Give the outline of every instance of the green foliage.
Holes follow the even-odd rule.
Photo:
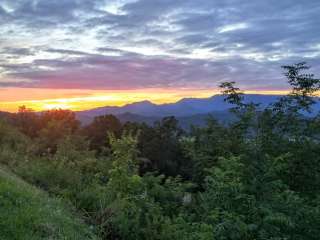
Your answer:
[[[203,232],[194,232],[192,236],[186,233],[187,229],[193,228],[198,231],[202,231],[205,227],[200,224],[193,225],[189,223],[185,214],[187,207],[191,200],[191,194],[187,192],[194,185],[182,182],[182,178],[166,178],[162,175],[158,176],[151,174],[147,174],[143,176],[138,176],[137,153],[136,147],[138,138],[131,135],[124,135],[120,140],[111,135],[110,140],[112,152],[113,165],[110,174],[106,190],[106,196],[107,200],[106,205],[99,213],[98,220],[102,234],[109,239],[114,239],[118,237],[122,239],[175,239],[185,235],[185,239],[198,239]],[[209,232],[206,234],[211,236]]]
[[[21,106],[18,110],[18,113],[15,114],[12,120],[13,125],[14,125],[24,134],[32,138],[36,137],[38,133],[39,129],[39,124],[40,124],[38,115],[31,109],[30,109],[25,106]]]
[[[238,157],[231,157],[228,159],[220,159],[218,166],[210,170],[206,182],[204,193],[200,194],[201,207],[203,213],[209,213],[203,215],[202,221],[212,224],[214,232],[215,239],[307,239],[316,239],[316,235],[310,235],[303,226],[314,217],[306,215],[304,201],[298,194],[292,191],[282,182],[281,177],[282,172],[286,170],[285,156],[274,159],[269,157],[264,158],[264,161],[259,165],[253,162],[249,163]],[[300,218],[304,215],[304,219]]]
[[[190,132],[181,131],[175,117],[167,117],[151,126],[135,123],[126,123],[123,127],[117,118],[109,115],[96,118],[92,124],[81,129],[72,112],[60,110],[46,112],[39,116],[25,108],[21,108],[11,125],[0,121],[0,161],[25,180],[58,197],[67,204],[72,204],[102,239],[134,239],[235,240],[239,239],[258,240],[274,239],[299,240],[314,240],[319,238],[320,212],[320,116],[310,111],[315,101],[314,95],[319,89],[320,80],[305,72],[308,68],[303,62],[295,65],[283,67],[293,92],[263,110],[258,104],[245,102],[242,91],[232,83],[221,83],[227,102],[234,104],[235,121],[228,125],[222,125],[210,118],[206,127],[201,128],[193,127]],[[29,237],[32,231],[43,234],[52,234],[51,239],[71,239],[68,234],[81,225],[77,233],[89,233],[83,224],[75,225],[68,211],[54,218],[52,228],[43,227],[48,219],[43,217],[36,208],[44,204],[32,190],[20,193],[16,188],[20,183],[13,184],[3,180],[0,173],[0,208],[5,206],[5,217],[0,216],[0,233],[12,234],[12,226],[18,227],[30,239],[41,239]],[[16,204],[13,200],[23,198],[26,202],[26,195],[31,202],[30,206]],[[53,208],[45,204],[45,213]],[[9,210],[14,212],[18,217],[9,216]],[[6,194],[10,189],[15,199]],[[61,227],[66,230],[54,232]],[[21,239],[21,235],[17,235],[16,239]]]
[[[178,125],[178,121],[173,117],[165,117],[160,121],[155,123],[153,127],[142,124],[127,123],[124,127],[124,131],[129,131],[138,132],[138,142],[137,147],[143,160],[140,163],[140,173],[151,172],[156,171],[167,176],[174,176],[181,175],[186,178],[190,178],[190,165],[188,160],[183,153],[183,150],[180,144],[180,139],[183,134],[183,130]]]
[[[202,128],[193,128],[190,136],[184,137],[180,139],[180,143],[184,150],[186,155],[191,159],[191,174],[192,180],[200,186],[202,185],[207,174],[206,170],[216,165],[216,164],[220,156],[229,156],[233,154],[240,154],[242,150],[243,146],[243,140],[234,132],[232,128],[228,128],[221,125],[214,119],[209,119],[206,127]]]
[[[1,164],[5,164],[11,166],[15,166],[18,159],[24,158],[24,156],[29,150],[31,144],[30,143],[29,139],[16,129],[7,123],[0,120],[0,162]]]
[[[73,132],[77,131],[80,125],[80,123],[76,118],[75,113],[69,110],[56,109],[52,110],[46,111],[41,114],[39,119],[41,128],[45,128],[52,122],[58,122],[62,124],[60,125],[63,125],[65,129],[71,132]]]
[[[109,143],[106,140],[106,136],[108,133],[112,133],[119,137],[121,133],[121,130],[122,126],[120,122],[115,116],[111,115],[102,115],[104,116],[99,116],[94,118],[93,122],[91,123],[83,129],[83,133],[90,141],[90,145],[91,149],[96,150],[100,151],[98,152],[103,152],[106,148],[110,147]]]
[[[222,93],[225,95],[226,95],[225,101],[235,105],[240,108],[242,105],[243,107],[243,92],[241,92],[239,88],[235,87],[234,86],[235,82],[224,82],[219,85],[219,87],[224,90],[223,91]]]
[[[292,90],[291,94],[287,96],[286,100],[290,105],[294,101],[296,105],[300,107],[300,109],[304,110],[311,111],[310,106],[315,103],[313,97],[316,92],[320,89],[320,79],[316,79],[313,74],[309,74],[301,73],[301,71],[308,70],[310,67],[305,64],[307,63],[303,62],[302,63],[298,63],[291,66],[283,66],[282,68],[286,70],[285,76],[288,78],[288,83],[292,86]]]
[[[85,239],[97,239],[83,222],[78,219],[75,215],[71,213],[70,209],[58,200],[49,198],[46,194],[20,180],[13,175],[10,175],[6,172],[0,169],[0,233],[1,239],[5,240],[42,239],[72,239],[76,240]]]

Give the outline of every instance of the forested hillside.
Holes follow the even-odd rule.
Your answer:
[[[320,234],[320,115],[316,112],[305,115],[314,110],[315,96],[320,89],[320,79],[315,78],[303,62],[290,66],[283,66],[285,74],[293,91],[261,110],[258,104],[245,101],[242,93],[233,82],[222,83],[220,87],[227,103],[232,104],[231,113],[237,117],[227,125],[211,118],[204,127],[194,127],[187,132],[180,128],[177,119],[169,116],[151,125],[133,122],[123,123],[113,115],[96,116],[90,125],[82,126],[73,112],[65,110],[52,110],[38,114],[25,107],[21,107],[18,113],[9,116],[5,115],[0,123],[0,163],[3,167],[0,174],[0,239],[82,239],[70,235],[68,231],[53,232],[60,227],[47,221],[60,221],[72,231],[76,230],[85,239],[92,239],[94,233],[98,239],[145,240],[170,240],[174,239],[195,240],[318,240]],[[37,197],[59,199],[58,203],[77,210],[77,218],[68,211],[49,207],[47,202]],[[25,181],[7,180],[8,169]],[[32,235],[34,226],[42,226],[37,231],[47,231],[42,235]],[[40,193],[29,185],[33,185],[46,193]],[[49,217],[42,223],[43,214]],[[48,231],[53,231],[51,236],[46,235]],[[78,217],[87,225],[79,222]],[[22,199],[19,204],[16,199]]]

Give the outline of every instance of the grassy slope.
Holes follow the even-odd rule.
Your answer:
[[[58,200],[49,198],[47,194],[36,188],[28,184],[14,175],[10,173],[3,168],[0,168],[0,240],[18,240],[59,239],[72,239],[76,240],[89,239],[96,239],[90,231],[88,227],[84,224],[76,217]]]

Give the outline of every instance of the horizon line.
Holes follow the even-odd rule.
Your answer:
[[[178,102],[184,99],[207,99],[218,95],[222,95],[221,91],[216,91],[216,94],[212,91],[204,91],[206,92],[197,96],[192,94],[189,96],[177,96],[170,98],[159,98],[143,96],[129,98],[131,97],[121,95],[117,97],[116,94],[114,96],[108,95],[86,96],[63,98],[40,99],[38,100],[14,101],[8,101],[0,102],[0,111],[14,113],[18,112],[19,106],[24,106],[36,112],[41,112],[49,110],[59,109],[66,110],[70,110],[76,112],[91,110],[106,107],[123,107],[127,105],[142,102],[147,101],[155,105],[173,104]],[[246,95],[272,95],[279,96],[288,94],[291,91],[281,91],[277,90],[261,91],[246,90],[242,92]]]

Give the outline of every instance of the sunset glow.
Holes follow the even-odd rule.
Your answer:
[[[18,107],[24,105],[36,111],[55,109],[68,109],[76,111],[91,109],[93,108],[107,106],[122,106],[126,104],[147,100],[148,100],[156,104],[171,103],[176,102],[184,98],[207,98],[219,93],[219,90],[215,89],[200,90],[184,89],[180,90],[174,89],[154,89],[122,90],[111,90],[107,91],[93,90],[61,90],[45,89],[37,90],[38,94],[32,97],[32,91],[36,91],[34,89],[30,89],[31,93],[24,89],[8,89],[4,91],[0,98],[0,109],[5,111],[14,112],[18,111]],[[278,95],[287,93],[284,91],[246,91],[246,93],[271,94]],[[21,90],[23,92],[30,93],[24,95],[20,94]],[[10,101],[5,101],[5,98],[12,100]]]
[[[275,1],[272,5],[265,1],[242,1],[238,0],[222,3],[210,0],[196,1],[172,1],[136,0],[84,1],[70,0],[66,1],[24,0],[14,1],[8,0],[0,1],[0,111],[16,112],[19,106],[24,105],[37,111],[59,108],[77,110],[89,109],[108,105],[119,106],[134,102],[146,100],[159,104],[176,102],[183,98],[198,98],[209,97],[219,93],[218,87],[221,82],[236,82],[238,87],[247,93],[274,94],[284,94],[289,88],[281,66],[306,61],[312,68],[315,75],[320,73],[319,23],[317,21],[320,9],[318,0],[302,1],[292,4],[287,1]]]
[[[64,98],[62,93],[60,97],[56,97],[54,90],[42,89],[42,94],[40,94],[35,98],[31,100],[29,96],[25,101],[22,95],[19,100],[13,101],[4,101],[0,102],[0,109],[7,111],[13,112],[17,111],[18,107],[24,105],[37,111],[59,108],[64,109],[70,109],[75,111],[88,109],[105,106],[121,106],[130,103],[146,100],[159,104],[175,102],[186,97],[209,97],[219,92],[215,90],[182,90],[178,91],[175,89],[157,89],[119,90],[99,91],[92,90],[90,91],[74,90],[74,95],[70,93],[71,96],[65,96]],[[10,95],[15,93],[8,91],[6,94]]]

